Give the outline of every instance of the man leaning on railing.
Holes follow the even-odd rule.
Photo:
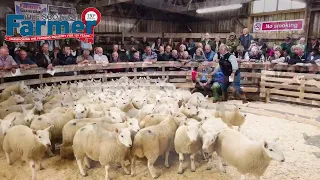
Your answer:
[[[2,46],[0,49],[0,70],[9,70],[14,73],[15,73],[15,68],[18,68],[18,64],[16,63],[12,57],[12,56],[9,55],[9,51],[7,47]]]

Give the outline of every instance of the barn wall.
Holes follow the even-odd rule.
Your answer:
[[[310,36],[315,36],[319,38],[320,38],[320,11],[315,11],[317,12],[312,12],[311,17],[310,24],[310,28],[309,30]]]

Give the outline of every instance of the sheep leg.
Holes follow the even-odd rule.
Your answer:
[[[12,163],[11,158],[9,153],[5,152],[6,157],[8,165],[12,165]]]
[[[195,172],[196,171],[195,162],[194,163],[195,159],[195,154],[191,154],[190,156],[191,164],[191,172]]]
[[[226,170],[222,163],[222,161],[221,157],[218,157],[218,161],[220,170],[221,172],[226,173]]]
[[[36,175],[35,163],[32,159],[29,163],[32,173],[32,180],[36,180],[36,178],[37,180]]]
[[[38,161],[39,170],[43,170],[44,168],[42,165],[41,160]]]
[[[76,158],[76,161],[80,171],[80,174],[85,177],[86,175],[87,177],[87,174],[84,170],[82,166],[82,160],[80,158]]]
[[[131,162],[131,176],[134,176],[135,174],[135,169],[136,157],[132,157]]]
[[[109,180],[109,174],[108,173],[110,165],[106,165],[105,168],[106,173],[105,178],[105,180]]]
[[[169,155],[170,151],[166,151],[168,152],[165,152],[165,167],[168,168],[170,167],[169,162]]]
[[[125,165],[125,161],[123,161],[122,160],[121,165],[127,175],[130,175],[130,173],[128,169],[127,169]]]
[[[156,173],[156,169],[154,168],[154,164],[156,160],[156,158],[154,159],[148,159],[148,168],[153,179],[155,179],[159,177],[160,176]]]
[[[182,164],[183,166],[184,157],[182,153],[179,153],[179,165],[178,174],[182,174],[183,173],[183,169]]]
[[[86,156],[85,155],[84,160],[85,165],[89,170],[91,167],[91,166],[89,158]]]
[[[210,158],[210,156],[207,164],[206,170],[211,170],[212,168],[212,161],[213,157]]]

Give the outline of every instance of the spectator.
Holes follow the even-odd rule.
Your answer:
[[[47,43],[43,43],[41,48],[41,52],[39,52],[36,56],[36,65],[37,63],[38,67],[41,67],[52,70],[54,66],[58,64],[58,55],[56,52],[56,57],[51,53],[49,51],[49,45]]]
[[[103,54],[103,49],[101,47],[97,47],[95,51],[94,60],[97,64],[101,64],[108,65],[109,61],[108,62],[108,58],[107,56]],[[118,52],[116,50],[118,49],[114,49],[114,52]]]
[[[249,30],[246,28],[244,28],[243,31],[243,33],[239,38],[241,44],[244,48],[246,53],[248,51],[251,44],[251,41],[254,40],[253,36],[249,34]]]
[[[81,46],[80,44],[82,52],[83,50],[87,50],[92,51],[93,49],[92,44],[87,42],[86,40],[86,42],[82,41],[81,42]]]
[[[108,35],[106,38],[106,42],[103,44],[108,45],[113,45],[115,43],[112,42],[110,37]]]
[[[117,52],[119,55],[121,52],[119,48],[119,45],[118,44],[114,44],[113,47],[112,53],[113,52]]]
[[[169,38],[168,42],[166,46],[171,46],[169,47],[175,48],[175,43],[174,43],[172,38]]]
[[[5,40],[6,32],[5,30],[1,30],[0,33],[0,47],[4,46],[8,46],[7,45]]]
[[[221,44],[220,37],[216,37],[214,43],[212,47],[211,45],[212,50],[216,53],[217,51],[218,53],[219,47]]]
[[[187,50],[189,54],[189,55],[193,55],[194,54],[196,50],[195,43],[191,37],[189,40],[189,42],[187,48]]]
[[[165,54],[164,48],[165,47],[161,46],[160,45],[159,52],[157,55],[157,60],[160,61],[165,61],[169,60],[169,56],[166,52]]]
[[[12,56],[9,55],[9,51],[7,47],[2,46],[1,48],[0,46],[0,70],[12,70],[10,71],[15,72],[15,68],[18,68],[18,64],[16,63],[12,57]]]
[[[308,62],[315,63],[319,63],[320,61],[320,54],[319,49],[314,49],[310,54],[307,59]]]
[[[211,86],[212,86],[211,82],[211,78],[210,74],[212,73],[212,69],[211,68],[207,66],[207,62],[202,62],[198,68],[197,75],[198,76],[196,85],[195,86],[195,90],[194,88],[193,92],[199,92],[203,93],[204,96],[208,95],[211,96]]]
[[[90,54],[90,51],[88,50],[84,50],[82,55],[78,56],[76,60],[77,64],[89,64],[94,62],[93,58]]]
[[[193,57],[193,60],[198,61],[198,60],[202,60],[202,61],[206,60],[206,57],[205,56],[202,48],[197,48],[197,49]]]
[[[206,45],[210,45],[210,47],[214,47],[214,43],[210,38],[210,34],[209,33],[205,33],[204,39],[205,40],[201,41],[202,47],[205,47]]]
[[[183,45],[186,47],[187,47],[187,45],[186,38],[183,37],[180,42],[176,45],[176,50],[178,50],[182,44]]]
[[[291,54],[292,56],[292,45],[293,47],[292,39],[289,37],[287,37],[286,42],[285,42],[280,45],[282,50],[283,51],[289,50],[288,51],[290,56]]]
[[[27,55],[30,59],[31,61],[36,62],[36,57],[37,53],[38,53],[36,49],[36,45],[32,44],[30,44],[28,48]]]
[[[140,44],[143,45],[143,49],[145,49],[146,46],[150,46],[150,43],[148,42],[146,37],[143,37],[142,42],[141,40]]]
[[[115,63],[120,62],[119,54],[117,52],[113,52],[110,60],[110,63]]]
[[[65,50],[58,55],[59,63],[61,65],[69,65],[76,64],[76,58],[71,54],[71,50],[70,46],[65,46],[64,49]]]
[[[262,54],[266,57],[267,48],[268,48],[267,44],[264,42],[262,38],[259,38],[257,44],[258,47]]]
[[[274,52],[273,56],[271,56],[269,57],[269,61],[272,63],[283,63],[285,62],[285,58],[283,54],[283,50],[282,52],[281,48],[276,48],[274,51]]]
[[[132,62],[140,62],[141,61],[140,52],[138,51],[136,52],[135,52],[130,60]]]
[[[35,65],[35,62],[31,61],[29,57],[27,56],[27,52],[24,50],[20,50],[18,60],[17,58],[16,62],[19,66],[20,68],[27,69],[31,68],[38,67],[36,63]]]
[[[237,51],[237,47],[238,47],[240,43],[239,39],[236,38],[236,34],[234,32],[230,32],[232,33],[229,35],[227,42],[226,40],[226,45],[230,47],[230,51],[231,53],[235,53]]]
[[[178,57],[181,58],[182,58],[184,51],[186,51],[186,46],[183,44],[181,44],[178,50]]]
[[[160,46],[164,46],[163,45],[161,38],[158,37],[155,43],[153,43],[151,48],[152,48],[153,51],[159,52],[159,50]]]
[[[58,40],[42,40],[41,42],[40,40],[40,45],[41,47],[44,43],[48,44],[48,48],[50,53],[51,53],[53,52],[55,48],[60,48],[60,44]]]
[[[130,42],[129,40],[128,45],[138,45],[139,43],[135,40],[133,36],[130,37]]]
[[[14,51],[14,56],[13,57],[15,61],[19,58],[19,53],[21,49],[19,48],[15,48]]]
[[[148,46],[145,48],[145,52],[142,56],[142,60],[145,62],[151,62],[153,63],[157,61],[157,55],[156,53],[152,51],[150,46]]]
[[[224,75],[221,68],[217,66],[218,71],[217,69],[216,71],[213,75],[213,80],[212,84],[213,84],[211,88],[213,92],[213,103],[223,100],[221,99],[222,95],[223,85],[225,78],[224,80]]]
[[[26,46],[25,42],[16,42],[15,44],[15,48],[22,49],[26,49],[27,48],[27,44]],[[19,34],[16,34],[15,37],[23,37]]]
[[[294,55],[292,56],[290,56],[290,58],[288,62],[288,64],[306,63],[308,63],[306,56],[304,52],[304,48],[305,48],[302,44],[298,44],[298,45],[293,46]]]
[[[211,46],[208,44],[206,45],[205,46],[205,53],[204,53],[207,60],[209,61],[213,61],[214,55],[215,57],[215,52],[211,50]]]
[[[167,45],[165,50],[165,54],[169,57],[171,56],[172,47],[168,45]]]
[[[251,42],[251,44],[247,52],[250,52],[253,47],[257,47],[259,50],[258,44],[257,46],[257,41],[256,43],[253,39]]]
[[[254,46],[252,47],[250,52],[246,52],[245,57],[245,61],[250,62],[256,62],[256,63],[260,62],[260,63],[265,61],[265,58],[261,51],[257,48],[259,47]]]
[[[239,60],[241,61],[241,60],[245,59],[245,55],[244,48],[242,45],[239,45],[236,49],[236,51],[234,53],[235,57]]]
[[[184,51],[181,58],[180,57],[179,61],[184,63],[185,64],[189,62],[190,62],[191,58],[189,55],[188,51]]]
[[[308,54],[315,51],[315,50],[319,50],[319,46],[320,46],[319,42],[316,37],[312,36],[311,39],[311,41],[308,45],[308,49],[307,47],[308,51],[307,49]]]
[[[172,50],[171,57],[170,56],[170,61],[178,61],[179,60],[179,56],[177,50]]]

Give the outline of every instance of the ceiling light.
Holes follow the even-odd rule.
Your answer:
[[[234,5],[219,6],[207,8],[199,9],[196,10],[196,12],[200,14],[204,13],[208,13],[222,11],[231,10],[238,9],[242,7],[242,4],[232,4]]]

